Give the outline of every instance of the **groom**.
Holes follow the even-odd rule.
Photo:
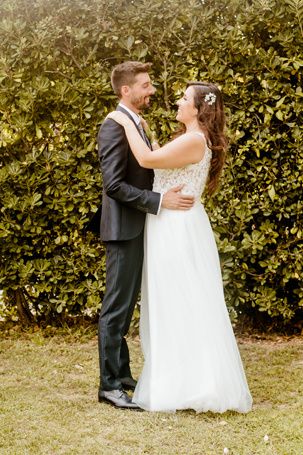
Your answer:
[[[128,332],[134,308],[140,288],[143,259],[143,237],[146,212],[157,216],[161,209],[185,209],[193,206],[193,197],[180,195],[180,187],[171,189],[163,195],[152,191],[154,171],[140,167],[131,151],[124,132],[124,128],[111,119],[106,119],[100,129],[98,136],[98,146],[103,182],[103,195],[100,234],[106,248],[106,290],[100,314],[98,331],[99,347],[100,375],[99,401],[105,401],[119,408],[139,409],[125,391],[134,390],[136,383],[131,374],[129,352],[125,337]],[[148,75],[151,64],[129,61],[118,65],[112,70],[111,83],[114,91],[120,100],[117,110],[124,112],[134,123],[147,145],[152,147],[141,125],[139,113],[149,106],[150,97],[156,92]]]

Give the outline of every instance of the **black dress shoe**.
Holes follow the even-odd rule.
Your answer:
[[[131,398],[127,395],[127,393],[122,390],[116,389],[118,390],[105,391],[103,390],[99,391],[98,397],[98,401],[101,402],[106,402],[118,408],[126,409],[141,410],[142,410],[136,403],[132,402]]]
[[[120,379],[122,386],[124,390],[129,390],[134,391],[137,384],[137,380],[136,382],[132,377],[125,377]]]

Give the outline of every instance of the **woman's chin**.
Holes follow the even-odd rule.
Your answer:
[[[177,112],[176,119],[177,121],[182,122],[182,117],[179,112],[178,114]]]

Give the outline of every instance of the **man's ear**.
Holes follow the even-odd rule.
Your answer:
[[[128,96],[130,91],[130,87],[126,85],[122,86],[120,90],[121,90],[121,93],[122,97],[126,96],[126,97]]]

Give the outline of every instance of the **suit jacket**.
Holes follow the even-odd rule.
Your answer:
[[[103,180],[103,192],[100,231],[102,241],[128,240],[137,237],[141,232],[144,226],[146,213],[157,214],[160,202],[160,194],[152,191],[152,187],[154,175],[152,170],[143,168],[139,165],[130,148],[125,133],[124,128],[111,119],[106,119],[101,126],[98,135],[98,150]],[[118,105],[117,109],[125,113],[133,121],[131,115],[122,107]]]

